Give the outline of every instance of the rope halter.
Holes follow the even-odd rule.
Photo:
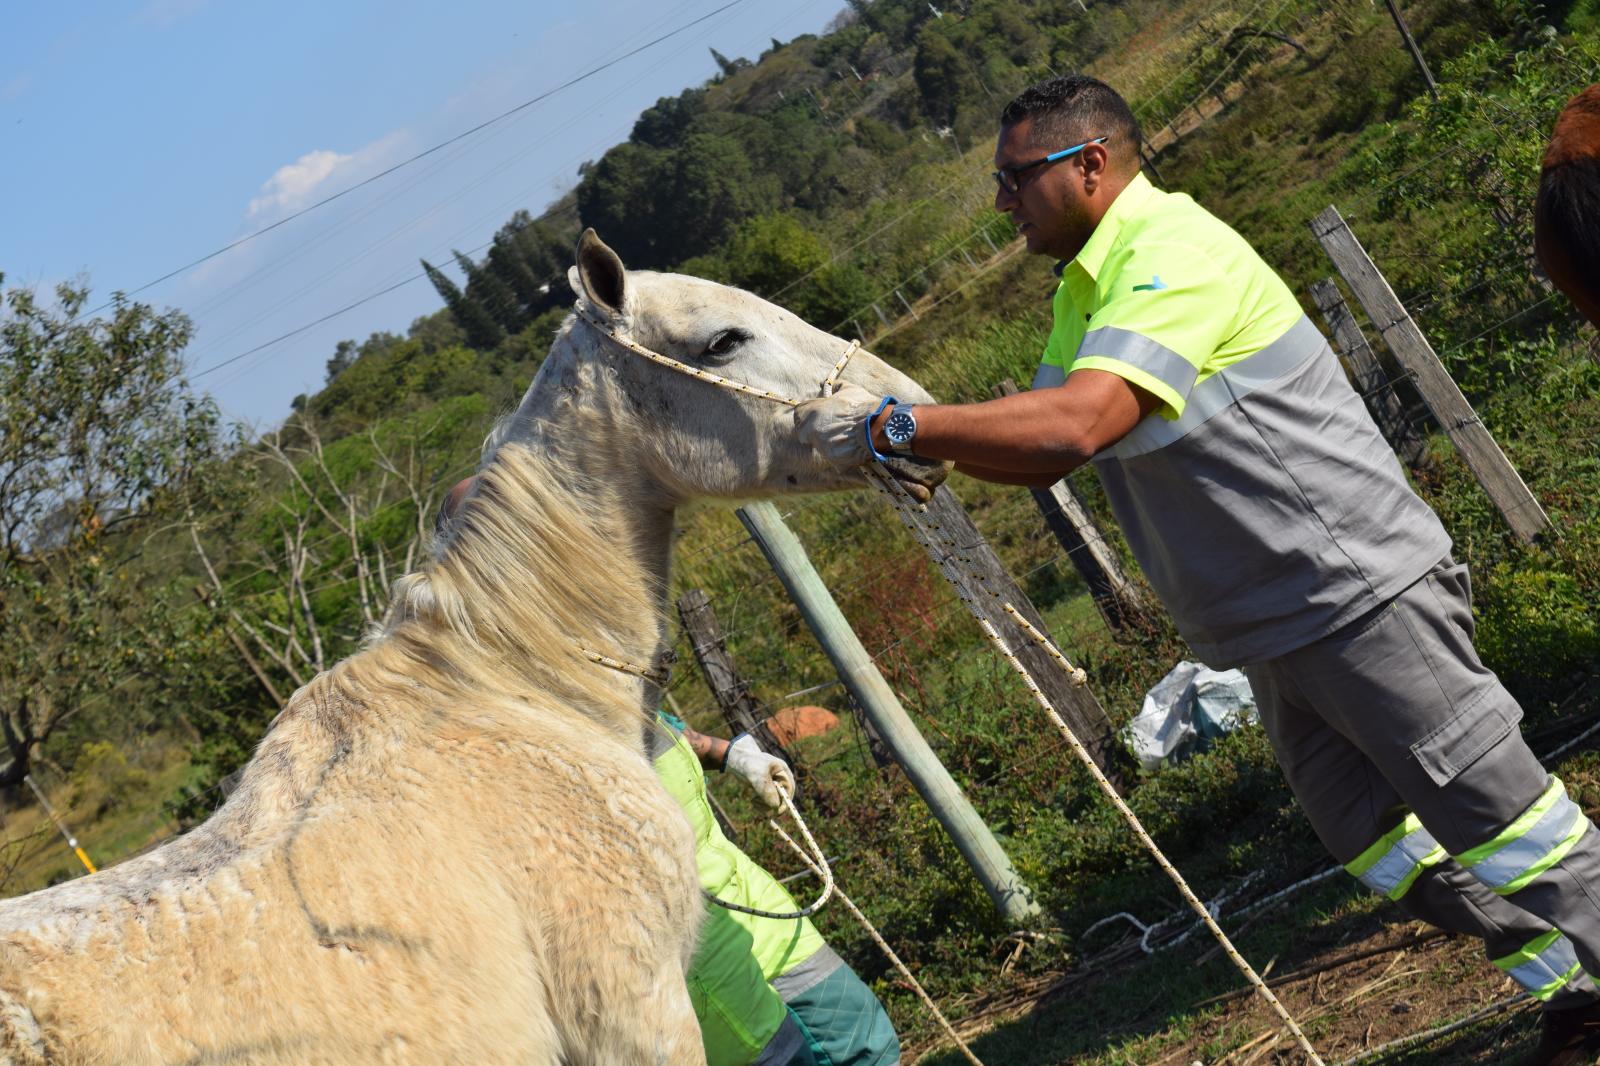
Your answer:
[[[582,302],[575,304],[575,313],[612,342],[645,359],[696,379],[719,387],[793,408],[805,401],[790,398],[775,392],[715,374],[654,351],[626,337],[620,335],[598,318]],[[860,340],[852,340],[820,386],[820,396],[831,396],[848,362],[860,348]]]

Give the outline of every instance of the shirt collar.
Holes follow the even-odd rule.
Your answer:
[[[1072,262],[1092,279],[1096,277],[1123,228],[1158,191],[1141,171],[1132,179],[1111,204],[1082,249]]]

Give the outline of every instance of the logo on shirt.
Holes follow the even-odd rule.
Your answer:
[[[1133,292],[1163,290],[1169,287],[1160,279],[1159,275],[1154,275],[1151,283],[1145,284],[1135,285],[1131,288]]]

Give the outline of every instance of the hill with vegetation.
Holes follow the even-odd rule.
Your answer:
[[[630,266],[682,270],[748,288],[874,350],[948,400],[984,399],[1001,379],[1029,380],[1049,324],[1050,264],[1022,255],[1008,221],[992,211],[988,164],[997,112],[1021,87],[1060,71],[1086,70],[1124,91],[1144,124],[1149,172],[1239,228],[1300,293],[1332,271],[1308,224],[1328,204],[1338,204],[1551,517],[1556,532],[1530,548],[1513,537],[1397,371],[1397,385],[1437,462],[1418,484],[1473,567],[1479,649],[1527,708],[1526,731],[1553,746],[1599,708],[1600,374],[1595,338],[1541,280],[1531,257],[1531,208],[1539,155],[1560,104],[1600,75],[1600,4],[1425,0],[1402,5],[1439,87],[1430,95],[1383,6],[1350,0],[1015,0],[1010,4],[853,0],[827,31],[719,62],[719,76],[645,110],[628,139],[583,168],[573,191],[543,212],[510,217],[483,256],[425,265],[444,306],[436,313],[330,352],[327,384],[261,437],[229,436],[207,401],[180,383],[186,320],[121,300],[108,318],[75,320],[82,293],[58,308],[13,288],[0,324],[3,630],[13,637],[0,652],[0,892],[20,892],[81,872],[20,780],[32,771],[97,859],[114,862],[205,817],[291,690],[352,649],[383,608],[389,583],[415,562],[442,490],[472,468],[488,424],[525,389],[572,299],[565,273],[579,228],[592,224]],[[1006,929],[902,774],[878,763],[826,661],[735,518],[719,509],[684,514],[675,591],[705,589],[757,698],[773,710],[801,699],[830,706],[844,726],[794,747],[812,782],[807,804],[842,882],[955,1016],[1002,1022],[1056,988],[1073,994],[975,1045],[992,1063],[1210,1061],[1246,1045],[1267,1021],[1207,1000],[1238,981],[1196,938],[1149,963],[1089,978],[1085,960],[1140,958],[1111,915],[1165,918],[1177,903],[888,510],[864,494],[784,502],[784,510],[880,667],[1038,895],[1048,917],[1035,930]],[[1129,801],[1204,896],[1255,899],[1326,864],[1257,730],[1244,730],[1202,755],[1138,781]],[[1119,724],[1186,648],[1160,623],[1130,639],[1110,632],[1026,493],[955,478],[952,485]],[[1242,937],[1247,953],[1289,967],[1399,919],[1342,881],[1324,882]],[[913,1044],[931,1037],[931,1024],[846,914],[825,912],[824,929],[880,990]],[[1381,1017],[1380,1036],[1460,1008],[1446,991],[1493,982],[1480,966],[1434,958],[1416,1007]],[[717,789],[744,846],[779,870],[795,866],[738,789]],[[697,726],[723,728],[684,644],[669,701]],[[1600,803],[1600,758],[1580,747],[1560,771],[1588,808]],[[1515,1032],[1466,1039],[1419,1061],[1490,1062]],[[1352,1041],[1353,1009],[1318,1015],[1317,1038]],[[1117,541],[1092,478],[1075,479]]]

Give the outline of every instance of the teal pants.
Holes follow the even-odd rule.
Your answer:
[[[899,1066],[900,1048],[892,1023],[874,993],[842,959],[826,948],[810,959],[771,982],[806,1032],[817,1066]]]

